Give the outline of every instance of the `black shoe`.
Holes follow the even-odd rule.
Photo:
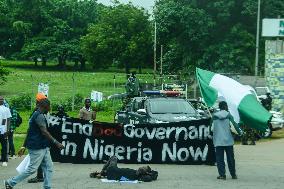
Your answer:
[[[237,175],[233,175],[235,176],[232,176],[232,179],[238,179]]]
[[[217,179],[226,180],[226,176],[218,176]]]
[[[9,184],[5,179],[4,184],[5,189],[13,189],[13,187],[9,185]]]
[[[246,142],[242,142],[242,145],[248,145],[248,143]]]
[[[43,178],[39,178],[35,177],[33,178],[28,180],[28,183],[35,183],[42,182],[45,180]]]

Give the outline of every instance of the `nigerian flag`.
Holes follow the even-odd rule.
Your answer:
[[[207,106],[212,107],[218,99],[218,97],[224,98],[228,105],[229,110],[233,117],[236,123],[240,123],[241,120],[245,125],[258,130],[264,132],[268,129],[268,122],[272,116],[260,103],[256,98],[255,95],[250,92],[248,88],[236,81],[228,77],[208,71],[197,68],[196,70],[196,74],[202,96]]]

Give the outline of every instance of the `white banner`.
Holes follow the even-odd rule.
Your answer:
[[[96,91],[92,91],[91,94],[91,100],[95,102],[99,102],[103,101],[103,93],[101,92]]]
[[[42,93],[46,96],[48,97],[49,87],[49,85],[44,83],[39,83],[38,88],[38,93]]]

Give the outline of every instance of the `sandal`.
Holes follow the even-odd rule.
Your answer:
[[[12,185],[11,187],[10,185],[5,179],[4,183],[5,189],[13,189]]]

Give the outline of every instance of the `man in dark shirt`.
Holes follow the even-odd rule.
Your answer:
[[[65,111],[63,106],[61,105],[59,105],[57,109],[57,113],[55,113],[55,117],[56,116],[60,118],[65,118],[69,117],[67,113]]]
[[[29,122],[29,127],[26,139],[18,154],[21,157],[24,153],[26,148],[28,148],[30,159],[30,163],[26,170],[22,173],[10,179],[5,181],[5,189],[11,189],[17,184],[36,172],[39,166],[41,166],[43,170],[44,174],[44,189],[51,189],[51,179],[53,171],[53,165],[49,149],[51,141],[55,145],[60,149],[64,149],[64,146],[51,136],[47,129],[47,121],[44,115],[50,110],[50,103],[48,99],[43,99],[45,100],[40,101],[38,105],[38,109],[34,112]]]

